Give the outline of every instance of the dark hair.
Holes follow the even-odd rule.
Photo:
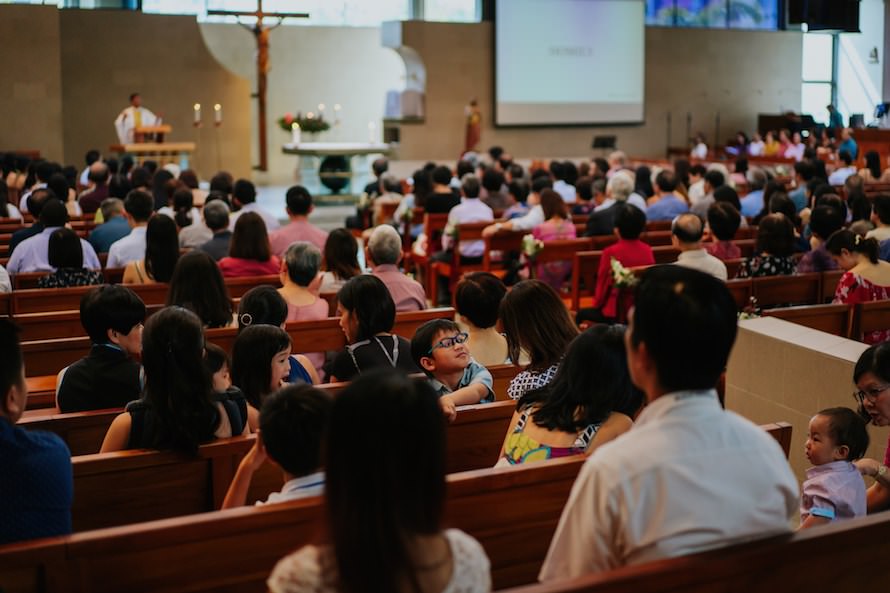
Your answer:
[[[86,292],[80,302],[80,317],[81,323],[93,343],[101,344],[108,343],[108,330],[113,330],[121,334],[129,334],[136,325],[145,321],[146,317],[146,308],[144,303],[136,293],[121,285],[100,285]]]
[[[139,166],[132,169],[130,173],[130,181],[133,188],[134,189],[141,187],[149,187],[151,180],[151,174],[146,168]]]
[[[850,215],[853,222],[862,220],[869,221],[872,214],[872,202],[868,198],[862,189],[855,189],[847,192],[847,202],[849,205]]]
[[[697,163],[690,166],[689,169],[690,173],[700,177],[704,177],[704,176],[707,171],[706,167],[700,163]]]
[[[321,465],[322,438],[327,429],[334,401],[327,394],[307,384],[299,384],[284,387],[266,397],[260,412],[259,423],[264,445],[270,458],[289,474],[298,477],[310,474],[318,470]]]
[[[205,252],[196,250],[181,256],[175,267],[168,292],[167,305],[176,305],[187,308],[197,314],[207,328],[224,327],[232,322],[232,302],[218,266],[211,256]]]
[[[356,341],[369,339],[376,334],[383,332],[387,333],[391,332],[395,321],[395,305],[391,295],[385,284],[376,275],[362,274],[354,277],[347,281],[338,293],[338,300],[341,307],[354,315],[358,326]]]
[[[882,174],[880,156],[877,151],[872,150],[865,153],[865,163],[866,167],[870,172],[874,180],[879,180]]]
[[[245,212],[236,219],[229,249],[229,257],[267,262],[271,257],[271,249],[265,223],[260,215],[255,212]]]
[[[142,361],[145,375],[144,400],[151,408],[157,420],[152,442],[147,443],[150,448],[169,448],[186,452],[195,452],[199,444],[213,439],[218,414],[212,402],[212,379],[204,364],[204,337],[200,320],[194,313],[180,307],[167,307],[149,317],[143,335]]]
[[[577,179],[575,185],[576,191],[579,201],[588,202],[592,199],[594,194],[593,179],[587,176],[582,176]],[[600,185],[600,189],[598,193],[602,193],[605,188],[605,181],[601,179],[597,180]]]
[[[43,224],[45,228],[65,226],[69,219],[67,209],[62,201],[54,198],[48,200],[44,203],[40,213],[39,221]]]
[[[519,203],[525,203],[530,192],[529,183],[525,180],[520,178],[518,179],[513,179],[508,185],[508,193]]]
[[[438,166],[432,171],[431,178],[434,184],[447,185],[451,182],[452,174],[451,169],[446,166]]]
[[[862,254],[866,256],[872,264],[877,264],[879,260],[879,242],[873,238],[866,239],[847,229],[841,229],[830,235],[825,245],[827,250],[834,255],[839,256],[844,249],[851,253]]]
[[[176,190],[173,195],[173,201],[174,219],[178,227],[182,228],[192,224],[191,211],[194,206],[194,198],[191,189],[185,187]]]
[[[622,239],[629,240],[638,239],[641,234],[645,229],[646,225],[646,216],[644,212],[635,206],[626,203],[620,205],[615,213],[614,222],[614,227],[618,229],[619,235]]]
[[[341,228],[330,232],[325,242],[323,254],[326,270],[332,272],[335,277],[343,280],[347,280],[361,273],[357,257],[358,244],[356,239],[349,230]]]
[[[8,188],[7,184],[4,179],[0,176],[0,217],[4,218],[9,217],[8,200]]]
[[[19,338],[19,327],[9,319],[0,319],[0,349],[4,353],[0,360],[0,408],[6,415],[10,412],[7,408],[7,397],[13,386],[24,387],[22,373],[24,361]]]
[[[460,179],[465,175],[469,173],[474,173],[475,169],[473,162],[465,159],[460,159],[456,164],[456,176]],[[485,169],[485,173],[488,173],[489,171],[494,172],[494,169]],[[484,185],[484,178],[483,183]]]
[[[838,195],[828,192],[830,193],[825,193],[818,197],[814,201],[814,207],[817,207],[821,205],[827,205],[835,208],[840,211],[844,220],[846,220],[848,210],[845,202]]]
[[[660,386],[667,391],[714,388],[725,366],[737,333],[737,309],[735,301],[724,282],[697,270],[674,265],[660,265],[652,267],[644,272],[635,290],[631,342],[635,348],[644,343],[655,364]]]
[[[890,381],[890,342],[883,342],[869,347],[861,354],[855,365],[853,375],[853,382],[857,383],[866,373],[870,373],[885,383]],[[866,423],[873,422],[873,418],[864,408],[863,404],[860,402],[858,409],[859,415],[864,419]]]
[[[792,255],[794,246],[794,229],[792,223],[783,213],[773,213],[763,217],[759,224],[756,245],[757,251],[778,257],[787,257]]]
[[[812,162],[803,160],[795,163],[794,168],[795,172],[799,175],[804,182],[808,182],[813,179],[816,172]]]
[[[563,179],[566,183],[570,185],[574,185],[578,177],[578,168],[574,162],[568,160],[563,162]]]
[[[663,192],[669,193],[675,191],[677,187],[677,181],[673,172],[664,169],[663,171],[659,172],[655,180],[655,185]]]
[[[197,176],[194,170],[190,169],[183,169],[179,175],[179,179],[187,188],[192,189],[198,189],[199,185]]]
[[[168,205],[169,199],[172,195],[167,186],[168,182],[175,181],[174,176],[170,172],[165,169],[161,169],[154,173],[152,180],[153,209],[158,209]]]
[[[48,246],[48,261],[51,266],[55,268],[83,268],[83,249],[78,235],[72,230],[65,227],[57,229],[50,234]]]
[[[644,198],[650,198],[655,194],[651,179],[651,169],[646,166],[641,166],[636,169],[635,173],[634,192],[639,194]]]
[[[723,202],[732,205],[739,213],[741,209],[741,204],[737,193],[735,189],[728,185],[723,185],[714,190],[713,194],[715,202]]]
[[[157,282],[163,283],[170,282],[175,268],[180,256],[176,225],[172,219],[164,215],[158,215],[150,218],[146,230],[145,269],[149,276]]]
[[[704,228],[703,220],[697,215],[693,213],[684,213],[676,217],[671,224],[671,229],[672,233],[681,243],[696,243],[702,239]]]
[[[881,194],[874,197],[873,204],[874,212],[883,224],[890,224],[890,195],[886,194]]]
[[[251,289],[242,296],[238,306],[238,322],[239,330],[252,325],[264,324],[276,326],[280,326],[286,321],[288,310],[286,302],[277,289],[269,285],[261,285]]]
[[[234,181],[232,175],[224,170],[214,175],[211,179],[209,185],[209,191],[212,192],[216,191],[228,196],[233,193],[233,185]]]
[[[511,291],[507,293],[501,303],[499,314],[506,336],[510,359],[514,362],[520,360],[520,350],[524,350],[528,353],[530,361],[529,370],[542,371],[559,362],[565,353],[567,346],[578,335],[578,330],[572,321],[565,305],[555,290],[547,284],[538,280],[525,280],[516,284]]]
[[[544,429],[576,433],[590,425],[602,423],[614,410],[632,416],[642,406],[644,395],[631,383],[624,343],[625,327],[620,325],[608,326],[601,323],[582,333],[572,341],[560,367],[552,381],[543,387],[526,392],[517,403],[517,411],[537,406],[533,414],[534,423]]]
[[[707,212],[707,219],[711,232],[721,241],[731,241],[735,236],[741,222],[741,217],[739,211],[731,204],[727,202],[715,202],[709,208]]]
[[[108,191],[109,197],[118,198],[123,200],[132,189],[132,185],[125,175],[122,174],[118,174],[111,177],[108,186]]]
[[[412,359],[418,368],[423,369],[421,363],[421,359],[425,357],[431,356],[431,349],[434,345],[434,341],[437,335],[443,332],[459,332],[460,328],[453,320],[441,318],[427,321],[417,328],[410,342]]]
[[[424,169],[417,169],[413,175],[413,185],[412,192],[415,198],[415,207],[420,208],[424,207],[426,199],[432,192],[432,179],[430,173]]]
[[[43,209],[47,202],[58,199],[50,188],[40,188],[33,191],[27,199],[27,208],[34,218],[40,219]],[[67,221],[67,208],[66,211],[66,223]]]
[[[838,153],[838,158],[842,161],[849,167],[852,163],[853,158],[849,150],[845,149],[841,149]]]
[[[221,370],[224,366],[231,367],[229,356],[225,350],[217,345],[207,341],[204,346],[205,350],[204,365],[208,372],[212,375]]]
[[[415,565],[409,545],[414,535],[434,535],[440,531],[445,498],[445,425],[436,395],[426,381],[414,380],[390,371],[370,371],[355,379],[334,401],[325,448],[327,520],[339,577],[338,590],[344,593],[388,593],[402,589],[406,581],[415,592],[421,589],[416,573],[422,568]],[[366,440],[366,426],[379,427],[379,433],[375,440],[375,463],[361,463],[354,453]]]
[[[286,196],[286,200],[287,210],[293,215],[300,215],[304,216],[308,215],[312,207],[313,201],[310,192],[304,187],[300,185],[295,185],[288,189]]]
[[[457,312],[476,327],[482,329],[493,327],[497,323],[499,306],[507,291],[506,286],[498,277],[489,272],[473,272],[464,276],[456,287],[455,298]]]
[[[551,189],[545,189],[540,193],[541,201],[541,206],[544,213],[545,221],[555,216],[564,220],[568,218],[568,209],[566,204],[561,195]]]
[[[592,161],[595,167],[595,177],[600,176],[605,176],[610,169],[608,162],[605,158],[601,157],[597,157],[592,159]]]
[[[137,222],[145,222],[149,220],[154,210],[154,202],[152,196],[143,190],[134,189],[129,192],[124,200],[124,207],[126,212]]]
[[[289,349],[291,345],[290,335],[278,326],[261,324],[255,324],[241,329],[233,344],[231,374],[233,383],[240,388],[248,402],[257,409],[261,407],[264,397],[271,392],[271,362],[277,353]]]
[[[376,177],[379,177],[388,170],[389,163],[386,158],[378,158],[373,161],[372,165],[372,169]]]
[[[500,172],[493,169],[487,169],[482,176],[482,186],[489,192],[498,192],[503,184],[504,182],[504,175]]]
[[[554,179],[560,180],[564,180],[564,164],[560,161],[556,160],[552,160],[549,164],[549,171],[551,175]]]
[[[836,446],[847,446],[849,450],[845,461],[853,461],[865,457],[870,441],[865,420],[861,415],[846,407],[835,407],[818,411],[818,415],[828,418],[828,435]]]
[[[255,202],[256,196],[256,190],[253,183],[245,179],[238,179],[234,184],[232,191],[232,195],[243,205],[249,203]]]
[[[553,185],[553,181],[546,173],[542,176],[540,176],[533,178],[531,191],[539,194],[546,189],[552,189]]]
[[[154,160],[149,159],[142,162],[142,167],[146,169],[152,178],[158,170],[158,163]]]
[[[56,173],[52,175],[47,183],[47,187],[53,191],[57,198],[64,202],[67,202],[69,197],[69,186],[67,181],[62,173]]]
[[[809,224],[812,234],[820,239],[824,240],[831,236],[834,232],[844,227],[844,221],[841,212],[837,209],[828,205],[820,205],[815,207],[812,211]]]
[[[705,173],[704,178],[705,182],[709,184],[714,189],[721,187],[725,184],[725,177],[723,173],[717,170],[710,170]]]

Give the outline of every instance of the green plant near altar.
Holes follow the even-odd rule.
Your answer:
[[[290,113],[286,113],[276,121],[283,131],[290,132],[294,123],[298,124],[302,132],[313,134],[324,132],[330,129],[331,125],[325,120],[323,115],[308,114],[304,115],[298,112],[296,116]]]

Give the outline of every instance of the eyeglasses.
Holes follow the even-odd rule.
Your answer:
[[[434,350],[440,348],[450,348],[457,344],[464,344],[468,339],[468,333],[464,332],[461,332],[456,335],[444,338],[439,341],[431,347],[427,354],[427,355],[431,355]]]
[[[873,388],[868,390],[858,390],[853,393],[854,398],[862,405],[866,399],[873,404],[882,393],[890,389],[890,385],[883,385],[885,386]]]

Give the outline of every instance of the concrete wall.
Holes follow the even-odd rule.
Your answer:
[[[0,88],[0,111],[3,115],[0,127],[0,150],[36,149],[50,158],[59,159],[63,156],[61,130],[63,117],[61,91],[61,75],[58,10],[52,6],[0,5],[0,35],[4,68],[4,81]]]
[[[250,89],[247,81],[227,70],[207,51],[195,17],[151,15],[125,11],[83,10],[58,11],[61,36],[62,101],[65,107],[64,131],[64,160],[69,163],[81,163],[86,150],[94,147],[106,151],[110,144],[117,142],[113,122],[120,110],[127,106],[129,93],[141,92],[144,106],[163,116],[164,121],[174,128],[168,140],[193,141],[198,145],[191,164],[205,180],[222,168],[237,176],[250,176],[250,152],[246,140],[252,128],[249,107]],[[223,106],[224,125],[218,130],[212,126],[212,106],[217,102]],[[202,103],[204,126],[196,129],[192,125],[194,103]]]
[[[799,480],[803,481],[809,464],[803,453],[810,418],[821,409],[838,406],[855,408],[853,376],[853,368],[861,353],[868,347],[864,344],[838,337],[775,318],[765,317],[740,322],[738,338],[728,365],[726,387],[726,407],[757,423],[785,421],[793,425],[790,463]],[[890,429],[868,426],[871,443],[867,456],[882,461]]]
[[[326,119],[332,120],[334,104],[341,104],[341,124],[319,136],[318,141],[331,142],[343,141],[368,142],[368,123],[374,121],[379,135],[387,90],[404,87],[404,65],[394,51],[381,47],[379,28],[281,26],[270,33],[270,58],[271,70],[268,75],[267,124],[269,171],[267,175],[255,174],[256,181],[280,184],[293,183],[297,158],[280,153],[282,144],[290,141],[290,135],[279,128],[275,120],[287,113],[316,111],[319,103],[326,104]],[[253,34],[236,25],[218,24],[202,24],[200,28],[207,46],[217,59],[238,75],[250,81],[251,88],[255,87],[255,43]],[[257,149],[256,131],[249,138],[249,145],[256,161]]]
[[[401,125],[401,159],[454,159],[463,148],[464,128],[463,107],[471,97],[478,97],[483,113],[482,148],[498,144],[518,157],[552,156],[569,157],[588,153],[593,134],[616,134],[619,148],[638,156],[664,156],[668,140],[667,114],[672,114],[671,145],[686,145],[686,113],[693,113],[692,130],[702,130],[710,140],[714,138],[716,115],[720,114],[720,140],[732,137],[737,129],[754,130],[758,113],[800,108],[801,33],[653,28],[646,28],[645,125],[617,127],[540,128],[493,128],[492,23],[454,24],[423,22],[403,23],[402,43],[417,50],[425,64],[427,77],[425,124]]]

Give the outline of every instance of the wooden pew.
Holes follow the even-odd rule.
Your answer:
[[[571,278],[571,310],[578,312],[581,308],[593,306],[592,300],[586,300],[582,304],[582,299],[592,299],[595,293],[597,272],[602,251],[581,251],[575,253],[573,257],[573,266]]]
[[[808,273],[786,276],[759,277],[752,280],[753,295],[760,307],[795,304],[814,304],[820,302],[821,294],[822,273]]]
[[[855,305],[852,327],[849,335],[851,339],[862,341],[864,335],[871,332],[890,329],[890,301],[874,301],[872,302],[862,303]]]
[[[852,311],[850,306],[845,304],[818,304],[816,305],[809,305],[770,309],[764,311],[763,315],[777,317],[801,325],[843,337],[851,336]]]
[[[429,291],[428,296],[432,301],[436,301],[438,297],[438,286],[441,276],[445,277],[449,285],[449,291],[453,294],[455,286],[461,277],[466,273],[484,270],[484,261],[474,264],[462,264],[459,246],[460,242],[475,241],[484,242],[482,235],[483,229],[490,225],[490,221],[480,222],[464,223],[457,225],[456,230],[457,236],[452,243],[451,262],[431,262],[430,266]]]
[[[14,316],[14,321],[21,329],[20,339],[24,341],[47,340],[56,338],[85,336],[86,332],[81,323],[79,310],[70,310],[68,311],[59,311],[35,313],[26,313]],[[164,306],[160,304],[146,305],[147,316],[152,315]]]
[[[265,580],[277,560],[320,535],[321,500],[317,498],[263,507],[248,507],[130,525],[0,547],[0,582],[15,582],[16,588],[10,591],[73,592],[151,591],[157,593],[263,590]],[[585,458],[580,456],[509,468],[487,469],[448,475],[446,505],[446,524],[466,531],[482,544],[491,561],[495,589],[534,582],[574,480]],[[790,426],[766,425],[778,439],[789,436]],[[238,562],[219,561],[238,557]]]
[[[12,292],[12,315],[18,315],[28,313],[79,310],[80,301],[84,294],[94,287],[88,286],[79,287],[47,289],[28,289]],[[163,305],[166,301],[168,286],[164,284],[147,284],[143,285],[125,285],[141,297],[146,305]]]
[[[543,264],[555,262],[563,262],[572,263],[575,254],[579,252],[584,252],[591,249],[592,243],[591,238],[578,238],[574,239],[548,241],[544,243],[544,247],[536,254],[533,261],[529,267],[529,277],[534,278],[539,264]]]
[[[846,272],[843,270],[834,270],[832,271],[826,271],[822,272],[822,287],[820,303],[832,303],[838,283],[841,277]]]

